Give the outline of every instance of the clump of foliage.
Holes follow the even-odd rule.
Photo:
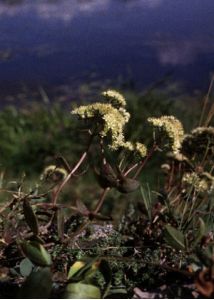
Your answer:
[[[0,132],[1,138],[0,157],[1,169],[16,175],[24,172],[29,175],[38,174],[42,169],[46,161],[52,160],[54,156],[62,154],[67,156],[70,152],[71,141],[77,151],[79,149],[77,141],[74,137],[74,128],[69,114],[62,110],[59,106],[47,107],[36,105],[38,106],[32,106],[31,109],[18,109],[14,107],[9,107],[0,112]]]
[[[75,298],[136,297],[140,298],[169,297],[186,297],[197,298],[201,295],[209,298],[214,294],[213,271],[214,266],[213,227],[213,145],[214,127],[200,126],[186,136],[182,123],[173,116],[149,117],[143,124],[141,137],[127,134],[126,127],[131,120],[125,98],[119,93],[113,90],[107,90],[102,95],[101,101],[77,107],[72,110],[72,115],[76,116],[84,137],[81,146],[85,148],[75,164],[71,166],[63,156],[58,157],[54,163],[45,167],[39,182],[33,188],[26,187],[23,179],[14,183],[13,189],[9,189],[2,184],[1,191],[6,199],[0,208],[0,268],[1,272],[0,283],[0,297],[16,296],[26,298],[49,298],[54,297]],[[170,151],[165,157],[162,167],[165,177],[163,188],[155,192],[147,185],[141,182],[140,176],[146,165],[160,151]],[[90,203],[84,200],[91,195],[80,194],[74,199],[75,194],[71,194],[69,200],[62,199],[62,192],[71,179],[76,186],[88,172],[96,181],[96,190],[92,195],[95,199]],[[110,214],[104,211],[104,204],[109,197],[113,201],[127,202],[126,211],[117,218],[117,224]],[[152,133],[149,141],[144,139],[144,128],[149,127]]]

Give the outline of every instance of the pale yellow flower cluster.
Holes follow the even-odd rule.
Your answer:
[[[194,172],[190,173],[186,173],[183,175],[182,182],[194,187],[195,191],[198,192],[211,192],[214,188],[214,178],[208,173],[204,173],[202,174],[204,175],[200,176]]]
[[[137,142],[135,146],[135,152],[136,150],[141,157],[145,157],[147,154],[147,148],[144,144]]]
[[[50,165],[48,166],[44,169],[43,174],[47,175],[48,174],[51,172],[54,172],[56,169],[57,168],[56,165]]]
[[[128,122],[130,118],[130,116],[129,112],[127,112],[125,108],[120,107],[118,110],[119,110],[119,111],[123,116],[126,122]]]
[[[212,135],[214,138],[214,127],[210,127],[212,126],[208,127],[198,127],[193,130],[192,130],[191,134],[194,135],[206,135],[211,137]]]
[[[101,120],[103,124],[103,127],[101,131],[100,130],[100,135],[103,137],[107,136],[108,133],[110,133],[112,138],[112,144],[109,146],[114,150],[116,150],[123,145],[124,141],[124,136],[123,132],[125,124],[129,121],[130,116],[128,112],[124,109],[121,110],[114,107],[110,104],[101,103],[97,103],[81,106],[78,108],[73,110],[72,113],[77,115],[81,118],[83,119],[98,118],[99,122]]]
[[[106,91],[105,91],[101,94],[111,103],[113,104],[111,105],[122,106],[126,106],[126,101],[124,97],[118,92],[114,90],[108,90]]]
[[[133,143],[135,142],[126,141],[122,146],[123,148],[133,152],[137,152],[140,157],[142,158],[146,156],[147,154],[147,147],[143,144],[139,142]]]
[[[109,147],[112,150],[116,150],[120,148],[123,148],[129,151],[137,152],[141,157],[145,157],[147,153],[147,149],[146,146],[139,142],[133,143],[129,141],[125,141],[124,132],[124,128],[126,124],[130,118],[130,114],[126,111],[125,107],[126,103],[125,98],[119,93],[113,90],[108,90],[102,94],[112,103],[103,103],[97,102],[92,104],[81,106],[73,110],[71,114],[78,115],[82,119],[95,119],[102,124],[102,128],[99,133],[101,137],[105,137],[110,133],[112,141]],[[118,106],[113,106],[116,104]]]
[[[45,179],[55,174],[56,176],[58,173],[63,180],[66,176],[67,178],[68,172],[63,168],[58,167],[55,165],[50,165],[46,167],[43,172],[41,176],[41,180]]]
[[[135,150],[134,143],[133,143],[129,141],[125,141],[127,142],[124,142],[122,146],[123,146],[123,148],[129,151],[134,151]]]
[[[163,116],[159,118],[148,118],[148,122],[152,124],[155,127],[157,127],[165,131],[169,138],[170,139],[173,153],[178,153],[180,148],[181,148],[181,144],[183,140],[184,134],[184,130],[182,125],[180,121],[173,116]]]

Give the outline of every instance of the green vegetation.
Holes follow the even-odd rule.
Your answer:
[[[124,96],[114,91],[108,91],[98,98],[96,103],[76,105],[72,109],[72,115],[57,106],[33,106],[29,110],[10,108],[1,112],[0,121],[1,144],[0,148],[2,172],[1,179],[0,238],[0,297],[47,298],[130,298],[134,296],[138,298],[187,298],[210,297],[214,296],[213,272],[214,268],[213,223],[213,210],[214,176],[213,172],[214,146],[213,108],[207,95],[201,114],[195,102],[195,111],[182,100],[172,101],[169,96],[160,91],[139,95],[129,92]]]

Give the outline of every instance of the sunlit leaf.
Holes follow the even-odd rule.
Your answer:
[[[86,263],[82,261],[78,261],[76,262],[70,267],[67,278],[68,278],[69,281],[81,268],[85,266]]]
[[[93,285],[79,282],[80,283],[71,283],[67,285],[66,290],[64,296],[65,299],[100,299],[101,297],[101,293],[99,288]]]
[[[34,241],[33,242],[29,242],[23,241],[20,245],[25,255],[35,264],[41,266],[50,266],[52,263],[51,258],[49,254],[42,245]]]
[[[117,288],[111,288],[108,293],[105,297],[105,298],[110,299],[120,299],[127,298],[127,292],[125,288],[119,287]]]
[[[87,258],[84,260],[75,262],[71,267],[69,271],[68,277],[69,281],[74,282],[82,281],[83,280],[87,279],[95,274],[98,270],[99,264],[100,264],[100,260],[97,259],[97,257],[95,258]]]

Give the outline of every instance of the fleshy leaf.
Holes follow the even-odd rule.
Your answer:
[[[67,285],[66,290],[64,296],[65,299],[100,299],[101,297],[101,293],[99,288],[93,285],[80,282],[76,283],[71,283]]]
[[[125,288],[126,287],[122,288],[123,287],[119,288],[115,287],[117,288],[111,288],[106,296],[107,299],[122,299],[127,298],[127,292]]]
[[[23,211],[25,219],[26,222],[32,231],[35,235],[38,235],[39,231],[38,221],[36,216],[30,204],[28,199],[24,199],[23,204]]]
[[[23,277],[25,277],[29,276],[32,271],[33,267],[33,266],[32,262],[27,258],[24,258],[21,262],[19,268],[20,266],[20,272]]]
[[[84,280],[87,280],[97,272],[99,267],[100,262],[101,261],[96,258],[88,259],[87,258],[84,260],[75,262],[71,267],[69,271],[68,278],[69,281],[72,282],[76,282]]]
[[[69,281],[81,268],[85,266],[86,263],[82,261],[78,261],[76,262],[70,267],[67,278],[68,278]]]
[[[29,242],[23,241],[20,245],[25,255],[35,264],[41,266],[50,266],[52,263],[51,258],[49,254],[42,245],[34,241],[33,242]]]

